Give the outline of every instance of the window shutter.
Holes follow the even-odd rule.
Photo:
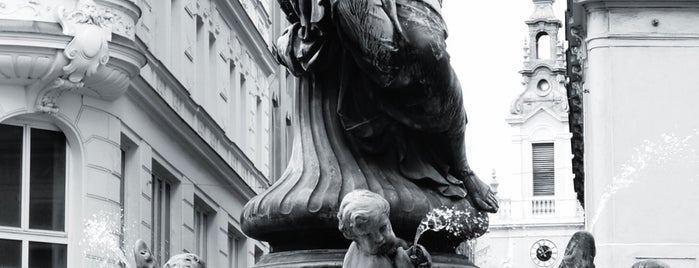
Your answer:
[[[554,147],[553,143],[540,143],[536,144],[532,144],[533,174],[533,195],[535,196],[554,195]]]

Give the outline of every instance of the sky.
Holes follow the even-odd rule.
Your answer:
[[[462,0],[443,0],[443,15],[448,25],[449,35],[447,42],[447,49],[451,56],[451,62],[461,82],[467,116],[469,121],[466,130],[467,155],[471,166],[481,179],[487,183],[491,181],[491,172],[495,168],[499,183],[512,176],[511,164],[517,160],[511,144],[511,129],[505,120],[509,114],[510,103],[525,89],[521,86],[522,77],[518,72],[522,68],[524,40],[527,38],[528,28],[524,21],[534,12],[534,3],[530,0],[476,1]],[[562,0],[554,2],[554,9],[557,18],[563,22],[566,2]],[[562,29],[559,34],[559,40],[564,40]]]

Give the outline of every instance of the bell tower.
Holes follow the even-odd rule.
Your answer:
[[[554,0],[533,0],[535,9],[529,19],[525,21],[529,28],[529,46],[525,48],[526,57],[535,61],[548,61],[553,65],[559,63],[563,68],[562,55],[562,50],[559,46],[558,31],[562,26],[561,21],[556,18],[554,14],[553,7]]]
[[[518,267],[556,267],[560,265],[566,244],[572,235],[584,227],[583,216],[574,191],[571,157],[571,135],[568,125],[568,104],[565,86],[565,76],[566,68],[562,45],[559,41],[559,30],[563,25],[554,15],[554,0],[532,0],[534,8],[530,16],[524,20],[527,28],[523,51],[523,65],[519,72],[522,78],[522,88],[512,102],[509,115],[506,119],[511,131],[511,147],[508,154],[514,156],[509,164],[511,173],[500,173],[496,182],[494,177],[490,188],[497,188],[501,211],[490,221],[490,235],[479,239],[479,247],[494,252],[502,252],[501,266],[514,265]]]
[[[529,115],[544,106],[550,108],[557,114],[565,114],[568,110],[564,86],[565,70],[565,60],[563,54],[563,47],[558,38],[558,31],[562,25],[561,21],[555,17],[553,9],[554,0],[533,0],[535,7],[534,12],[525,22],[529,28],[528,37],[525,41],[523,66],[520,72],[523,78],[523,83],[525,90],[519,98],[512,104],[511,111],[513,117]]]
[[[522,76],[522,84],[524,89],[512,103],[507,121],[512,128],[514,151],[519,155],[518,168],[515,176],[513,194],[515,199],[528,200],[525,210],[534,217],[543,213],[547,216],[564,217],[575,216],[576,208],[570,171],[570,134],[568,130],[568,105],[565,87],[565,74],[566,70],[562,44],[559,41],[558,32],[562,25],[561,21],[555,17],[553,7],[554,0],[532,0],[534,7],[533,13],[525,22],[528,27],[528,37],[525,41],[523,66],[519,72]]]

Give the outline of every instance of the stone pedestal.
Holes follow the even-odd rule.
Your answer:
[[[254,266],[257,268],[341,268],[346,250],[337,249],[335,250],[307,250],[289,251],[267,254]],[[433,268],[477,268],[467,257],[455,254],[433,254]]]

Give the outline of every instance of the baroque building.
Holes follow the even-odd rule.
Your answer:
[[[558,267],[567,243],[573,234],[583,228],[582,209],[575,197],[571,169],[571,135],[568,128],[568,104],[565,89],[566,65],[558,32],[562,25],[561,21],[554,16],[553,0],[533,0],[534,12],[525,22],[528,27],[528,38],[525,42],[523,67],[520,72],[524,90],[512,103],[509,116],[506,120],[512,128],[512,153],[517,156],[514,165],[514,173],[498,180],[493,173],[491,187],[497,190],[501,208],[491,219],[489,233],[478,239],[475,256],[477,262],[484,268],[517,267]]]
[[[278,36],[285,22],[275,0],[103,0],[31,1],[11,0],[0,4],[0,210],[0,252],[6,253],[0,262],[1,267],[123,267],[125,261],[133,268],[131,249],[136,239],[144,239],[161,264],[171,256],[184,252],[196,253],[211,267],[250,267],[268,249],[266,244],[245,237],[240,230],[239,219],[243,205],[252,197],[268,187],[281,174],[289,159],[292,134],[292,97],[297,81],[274,62],[270,48],[273,37]]]

